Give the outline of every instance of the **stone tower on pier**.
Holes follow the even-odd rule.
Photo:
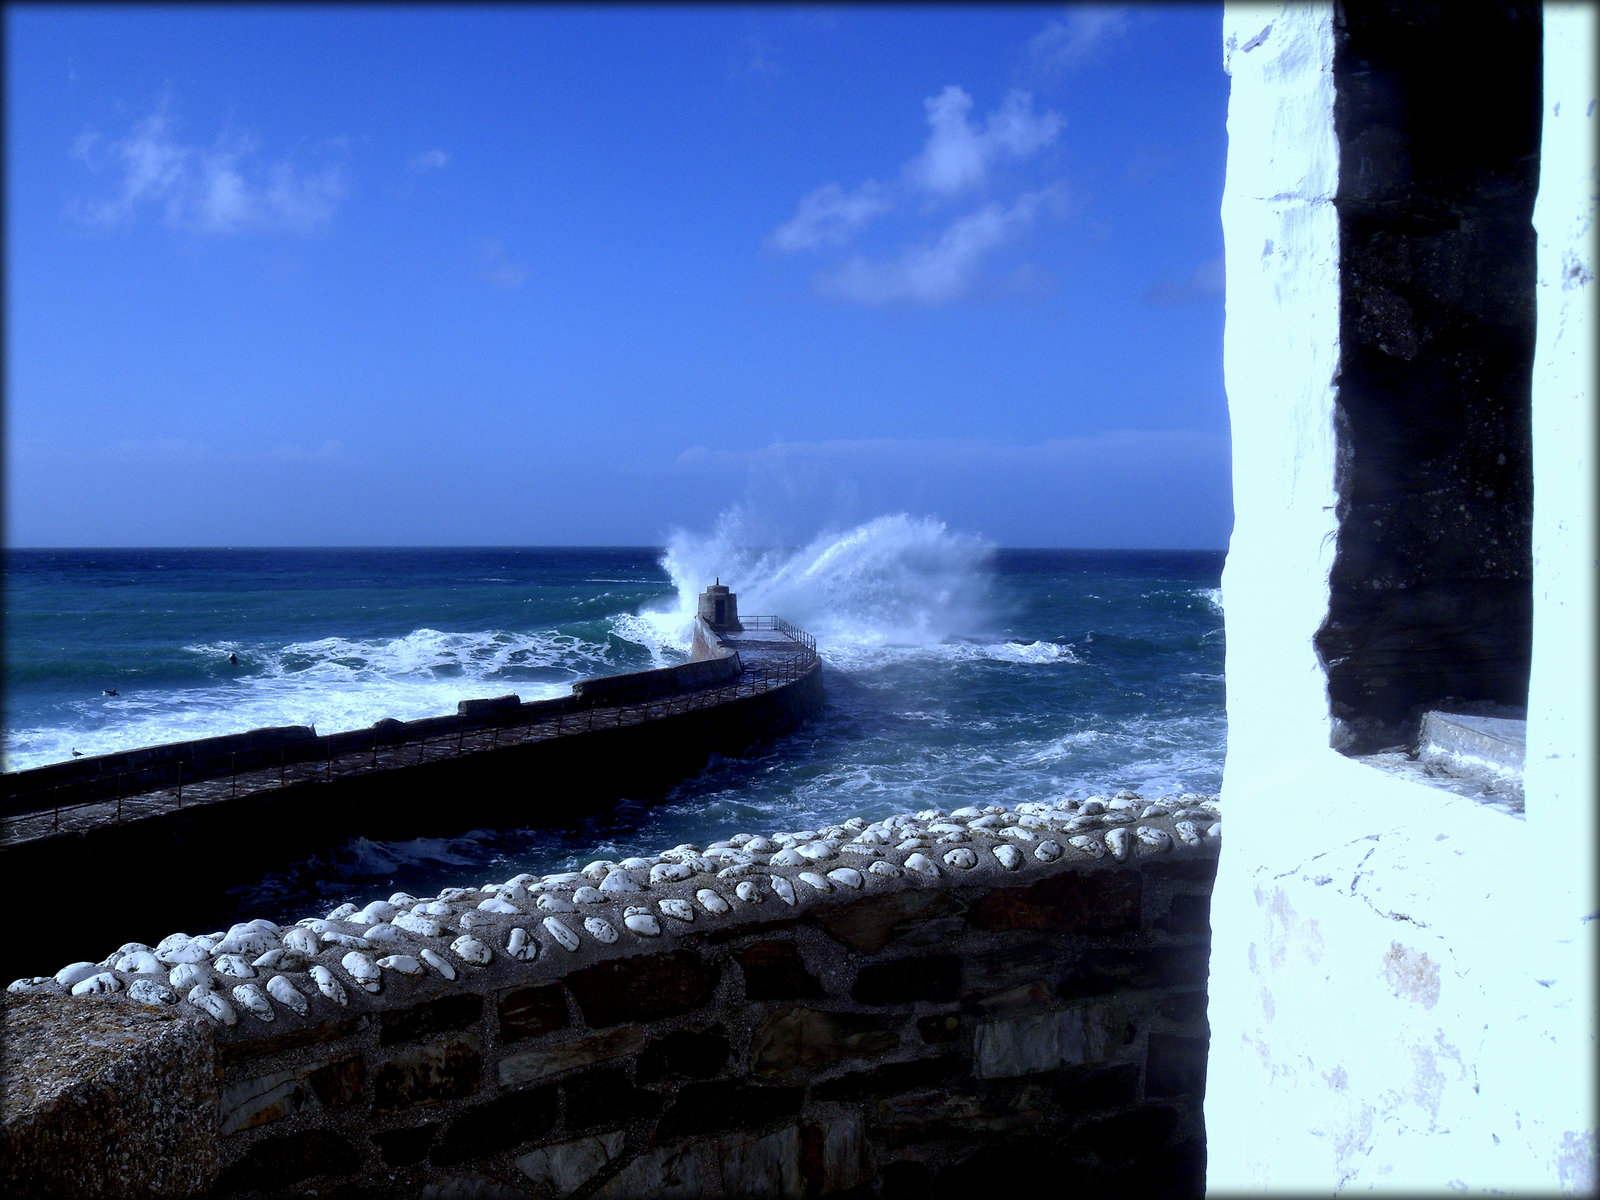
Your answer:
[[[699,596],[698,615],[717,632],[739,632],[743,628],[739,621],[737,611],[737,596],[718,580]]]

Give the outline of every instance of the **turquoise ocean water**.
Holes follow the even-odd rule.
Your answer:
[[[683,660],[696,594],[717,576],[737,592],[741,613],[777,613],[815,634],[824,660],[827,709],[823,719],[745,759],[720,761],[648,805],[635,799],[559,830],[468,830],[454,838],[395,843],[359,839],[261,879],[242,879],[229,899],[243,915],[295,920],[341,903],[561,869],[746,832],[792,830],[902,811],[1083,796],[1129,787],[1147,795],[1219,789],[1225,745],[1220,553],[998,549],[927,519],[891,515],[795,549],[756,551],[728,532],[677,538],[667,548],[537,548],[8,550],[5,561],[5,769],[16,770],[70,757],[280,724],[310,724],[323,733],[454,711],[457,700],[515,692],[527,700],[565,693],[575,679]]]

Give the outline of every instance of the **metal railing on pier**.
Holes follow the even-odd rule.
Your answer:
[[[780,617],[772,615],[740,615],[740,624],[747,630],[773,630],[781,632],[801,645],[808,654],[815,656],[816,652],[814,637]]]
[[[276,788],[408,768],[594,730],[624,727],[728,703],[795,683],[819,667],[814,638],[776,616],[741,617],[746,628],[776,630],[795,642],[794,652],[772,656],[724,684],[688,689],[660,697],[627,703],[581,707],[529,719],[513,708],[489,721],[463,722],[454,731],[433,737],[395,738],[374,727],[371,743],[352,746],[349,732],[318,737],[309,746],[280,749],[278,763],[242,769],[177,762],[175,779],[159,787],[142,786],[121,774],[103,781],[102,794],[84,797],[81,784],[34,792],[21,807],[12,799],[0,823],[0,843],[22,841],[60,831],[64,814],[74,827],[133,820]]]

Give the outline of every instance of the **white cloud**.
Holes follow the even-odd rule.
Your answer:
[[[999,110],[990,114],[981,130],[968,119],[974,100],[959,86],[951,85],[924,102],[930,133],[922,153],[908,165],[905,172],[915,187],[947,197],[982,186],[992,163],[1000,157],[1027,158],[1054,140],[1065,120],[1052,110],[1035,115],[1030,94],[1012,90]]]
[[[793,218],[775,231],[771,238],[772,244],[784,251],[811,249],[824,245],[842,245],[874,217],[891,209],[894,205],[883,188],[871,180],[853,192],[847,192],[836,183],[825,184],[803,197]]]
[[[451,161],[451,157],[447,152],[436,148],[413,156],[409,161],[408,167],[411,172],[420,175],[432,171],[441,170],[448,166]]]
[[[834,298],[872,305],[903,304],[931,306],[953,302],[968,293],[980,272],[986,256],[1030,224],[1042,206],[1059,200],[1059,193],[1052,188],[1025,194],[1009,206],[991,203],[950,223],[934,243],[904,248],[895,258],[874,260],[858,256],[817,277],[818,290]]]
[[[1131,12],[1126,6],[1083,5],[1071,9],[1062,17],[1053,21],[1031,39],[1027,53],[1028,65],[1036,75],[1054,75],[1076,67],[1093,57],[1103,46],[1123,34],[1130,24]]]
[[[242,137],[203,148],[180,141],[165,101],[151,115],[136,123],[126,137],[104,144],[97,131],[87,131],[74,140],[70,152],[96,173],[108,169],[116,175],[113,194],[79,203],[79,215],[90,223],[109,226],[131,223],[145,206],[160,208],[168,225],[203,233],[274,232],[308,233],[329,223],[346,189],[340,170],[334,165],[315,173],[304,173],[287,159],[257,166],[255,141]]]
[[[952,302],[969,293],[991,252],[1008,243],[1019,229],[1031,223],[1043,204],[1060,200],[1058,184],[1006,197],[993,170],[997,162],[1029,159],[1055,140],[1065,122],[1060,113],[1035,111],[1030,93],[1014,90],[979,124],[972,119],[973,98],[953,84],[923,102],[930,131],[920,154],[904,163],[896,183],[885,185],[871,179],[851,191],[836,183],[823,184],[802,197],[793,216],[770,235],[768,243],[783,252],[826,250],[845,246],[881,217],[891,213],[913,228],[897,252],[855,255],[814,275],[815,289],[832,298],[855,303],[932,305]],[[938,228],[931,227],[935,212],[972,191],[995,197]],[[1034,279],[1024,269],[1016,278]]]

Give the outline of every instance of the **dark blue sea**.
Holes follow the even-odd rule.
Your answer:
[[[826,716],[749,758],[719,761],[648,806],[634,799],[560,830],[470,830],[453,839],[390,843],[361,839],[235,889],[240,914],[286,920],[322,912],[335,904],[562,869],[747,832],[794,830],[903,811],[1088,796],[1128,787],[1147,795],[1219,790],[1225,746],[1221,553],[999,549],[932,520],[890,515],[797,549],[759,550],[742,544],[734,521],[705,536],[680,535],[668,548],[535,548],[7,550],[4,564],[4,767],[17,770],[71,757],[284,724],[312,724],[320,734],[454,711],[458,700],[516,692],[525,700],[564,694],[576,679],[683,660],[697,594],[716,577],[735,590],[741,614],[776,613],[816,635],[825,666]]]

